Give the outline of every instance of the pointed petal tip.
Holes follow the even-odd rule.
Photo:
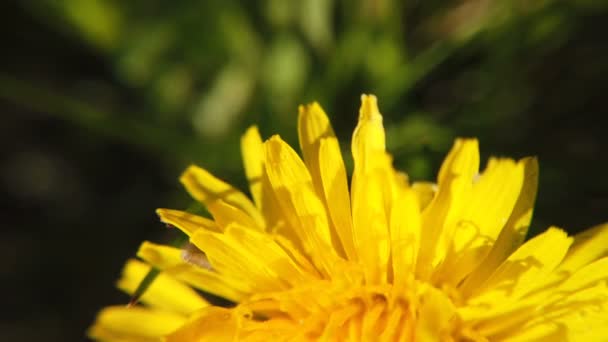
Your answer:
[[[323,109],[319,102],[315,101],[312,101],[308,106],[309,109],[319,110],[323,111]]]
[[[538,176],[538,172],[539,166],[538,157],[536,156],[528,156],[518,160],[517,162],[524,165],[525,168],[529,170],[531,174],[534,174],[537,178]]]
[[[265,141],[264,142],[264,151],[265,159],[267,163],[268,163],[275,159],[273,158],[280,149],[285,143],[281,137],[277,134],[273,135]]]
[[[242,139],[243,139],[253,134],[254,135],[260,135],[259,133],[259,129],[257,125],[252,125],[248,127],[242,137]]]
[[[544,232],[540,234],[549,234],[559,236],[562,238],[571,238],[568,233],[567,231],[562,228],[555,226],[551,226]]]
[[[172,210],[174,213],[174,210],[162,208],[158,208],[155,212],[159,218],[160,222],[165,224],[167,229],[173,229],[178,228],[166,218],[166,216],[171,215]]]
[[[146,260],[146,259],[150,259],[154,260],[159,258],[159,256],[152,246],[154,246],[154,244],[148,241],[143,241],[140,245],[136,254],[139,258]]]
[[[381,120],[382,116],[378,108],[377,99],[375,95],[361,94],[361,102],[362,102],[360,110],[359,120]]]
[[[306,120],[311,120],[311,118],[315,118],[318,121],[320,118],[322,122],[327,120],[327,116],[321,105],[316,101],[303,105],[298,106],[298,121],[300,128]]]
[[[361,101],[363,102],[370,101],[374,103],[377,103],[377,97],[375,95],[371,94],[362,94],[361,97]]]
[[[241,144],[241,149],[242,157],[247,163],[247,158],[252,159],[255,155],[256,150],[256,146],[259,146],[262,142],[262,138],[257,125],[250,125],[247,129],[241,136],[240,142]]]
[[[265,144],[272,143],[281,142],[283,141],[279,134],[274,134],[264,142]]]
[[[300,115],[302,115],[304,112],[313,110],[321,108],[320,104],[316,101],[311,102],[306,104],[302,104],[298,106],[298,110]]]
[[[190,164],[182,173],[179,178],[180,183],[185,184],[191,174],[199,167],[193,164]]]
[[[457,137],[454,142],[454,144],[455,146],[460,145],[465,145],[479,146],[479,142],[478,138],[474,137]]]

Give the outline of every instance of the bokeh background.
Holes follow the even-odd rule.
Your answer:
[[[187,164],[198,163],[228,181],[245,187],[238,145],[241,132],[256,122],[265,137],[278,132],[288,141],[297,145],[295,130],[298,104],[318,100],[328,112],[348,156],[349,139],[356,122],[360,93],[376,93],[385,119],[389,149],[395,155],[395,165],[415,180],[432,179],[455,136],[479,136],[483,157],[491,155],[520,157],[537,154],[541,164],[540,186],[532,233],[554,224],[575,232],[608,219],[608,182],[606,84],[608,80],[608,1],[592,0],[500,0],[418,1],[368,0],[163,1],[159,0],[9,0],[0,2],[0,139],[1,231],[0,235],[1,341],[80,341],[99,307],[129,301],[113,287],[125,259],[133,255],[142,240],[166,241],[172,236],[153,214],[156,207],[186,208],[192,203],[176,179]]]

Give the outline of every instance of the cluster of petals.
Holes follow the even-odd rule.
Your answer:
[[[600,341],[608,339],[608,225],[598,226],[572,237],[555,226],[524,242],[531,219],[537,187],[538,167],[536,159],[491,158],[481,173],[477,139],[457,139],[443,163],[435,182],[410,182],[406,174],[396,171],[385,148],[385,132],[375,96],[363,94],[358,124],[353,134],[351,148],[354,167],[349,184],[341,148],[324,111],[316,102],[299,108],[298,135],[302,157],[276,134],[264,142],[255,126],[243,135],[241,147],[250,197],[201,168],[192,165],[181,175],[181,181],[192,197],[204,204],[212,219],[179,210],[157,209],[162,221],[176,227],[189,237],[189,244],[182,248],[146,242],[141,245],[136,258],[128,261],[117,287],[132,294],[152,267],[162,270],[135,307],[113,306],[102,309],[88,334],[95,339],[113,341],[518,341]],[[198,291],[220,297],[235,304],[222,306],[209,303]]]

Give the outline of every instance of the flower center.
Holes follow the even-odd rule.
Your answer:
[[[309,284],[283,292],[260,295],[241,305],[264,318],[257,321],[263,325],[274,325],[280,323],[286,327],[290,325],[297,337],[310,339],[347,340],[354,338],[362,340],[398,340],[415,341],[418,334],[441,339],[451,335],[455,320],[454,305],[446,293],[425,283],[413,281],[409,285],[398,288],[392,284],[376,285],[355,285],[324,280],[314,284]]]

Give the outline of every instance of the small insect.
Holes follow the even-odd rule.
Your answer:
[[[192,243],[188,242],[183,246],[181,256],[184,261],[190,264],[192,264],[208,270],[212,270],[212,266],[209,260],[204,252],[199,249]]]

